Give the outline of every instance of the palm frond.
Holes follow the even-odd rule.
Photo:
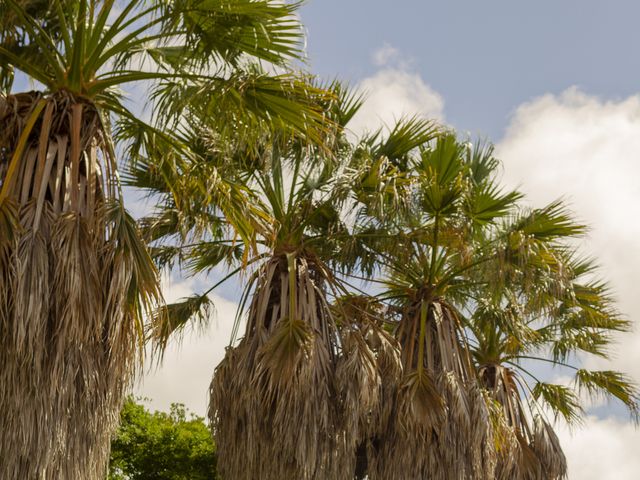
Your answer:
[[[583,369],[579,369],[576,373],[575,380],[579,389],[584,391],[593,396],[601,395],[605,397],[611,397],[615,398],[621,402],[627,407],[633,418],[637,420],[639,411],[638,404],[639,399],[638,388],[628,377],[619,372],[606,370],[598,371]]]
[[[172,55],[181,62],[194,57],[200,59],[213,56],[232,64],[240,63],[243,56],[250,56],[281,66],[293,59],[301,59],[303,55],[303,36],[302,29],[295,15],[300,3],[285,4],[271,0],[181,0],[164,3],[166,17],[164,29],[167,33],[173,33],[178,24],[185,37],[184,47],[178,51],[174,48]]]
[[[193,295],[162,306],[153,313],[153,320],[151,326],[152,330],[148,333],[148,337],[152,342],[156,353],[156,357],[160,362],[170,339],[180,340],[188,327],[197,328],[202,331],[207,327],[211,314],[213,303],[206,294],[204,295]]]
[[[583,411],[580,405],[579,400],[571,388],[562,385],[539,382],[535,384],[532,391],[533,399],[540,400],[553,412],[556,417],[561,416],[569,424],[573,424],[580,421]]]
[[[409,156],[413,151],[419,147],[426,145],[441,134],[441,130],[435,122],[417,117],[408,117],[397,122],[390,131],[380,143],[374,151],[374,157],[386,157],[395,165],[399,166],[403,169],[406,169]]]

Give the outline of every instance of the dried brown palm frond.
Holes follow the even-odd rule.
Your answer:
[[[409,304],[404,310],[395,335],[401,344],[404,377],[397,390],[394,405],[395,413],[386,430],[380,433],[381,443],[373,456],[369,476],[373,479],[493,479],[494,461],[493,442],[487,402],[477,383],[455,310],[440,298],[430,299],[426,297]]]
[[[156,272],[139,238],[135,224],[123,209],[116,179],[116,163],[105,120],[91,103],[63,91],[49,96],[36,93],[0,96],[0,255],[0,453],[0,479],[103,479],[111,432],[116,423],[123,395],[129,385],[141,352],[143,311],[159,299]]]
[[[260,268],[253,280],[256,285],[249,309],[245,334],[237,346],[229,349],[224,359],[216,369],[210,390],[209,417],[219,450],[219,468],[223,477],[239,480],[261,478],[331,479],[348,478],[341,467],[347,454],[344,439],[339,430],[339,416],[334,379],[335,364],[338,345],[338,331],[326,299],[325,287],[333,279],[325,266],[309,255],[288,253],[275,255]]]
[[[518,388],[518,380],[514,371],[502,365],[492,364],[483,366],[478,370],[481,382],[494,402],[496,407],[492,413],[492,417],[496,432],[496,451],[497,455],[496,480],[559,480],[567,478],[567,467],[566,460],[558,439],[551,426],[538,414],[533,420],[523,405]]]
[[[350,455],[351,463],[345,478],[365,478],[368,470],[368,458],[371,450],[379,443],[378,432],[387,425],[392,413],[393,399],[402,370],[399,345],[393,336],[384,329],[383,322],[387,314],[386,309],[377,299],[363,295],[349,295],[339,299],[334,308],[334,314],[338,321],[341,340],[341,348],[336,367],[336,386],[340,401],[341,427],[344,433],[347,451],[356,453]]]

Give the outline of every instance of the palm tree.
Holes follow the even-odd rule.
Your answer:
[[[356,451],[368,435],[372,415],[380,406],[381,390],[394,365],[399,366],[395,341],[365,312],[354,318],[354,300],[331,302],[344,297],[347,287],[338,273],[368,267],[359,254],[367,237],[355,238],[343,213],[349,204],[353,180],[361,175],[361,151],[346,143],[342,130],[359,106],[359,100],[334,83],[329,89],[337,93],[324,107],[336,130],[319,146],[294,139],[281,130],[266,132],[263,147],[229,157],[212,142],[204,142],[198,158],[182,168],[186,203],[178,203],[164,172],[156,171],[152,179],[142,168],[131,171],[131,182],[163,196],[164,202],[157,214],[143,222],[155,241],[156,260],[162,265],[176,261],[192,273],[198,273],[226,263],[231,272],[208,291],[168,306],[158,312],[158,328],[153,333],[162,351],[171,335],[176,335],[195,320],[206,321],[207,294],[228,278],[248,268],[249,273],[236,323],[246,314],[247,322],[240,343],[228,349],[226,357],[217,368],[211,387],[210,420],[220,453],[219,467],[223,475],[233,478],[352,478],[357,470]],[[200,196],[201,185],[210,185],[222,170],[229,200],[240,194],[244,200],[243,215],[234,215],[238,207],[229,209],[225,198]],[[197,117],[195,131],[206,131],[206,117]],[[386,357],[372,352],[383,344]],[[367,325],[366,339],[358,325]]]
[[[610,371],[592,371],[578,366],[578,355],[590,354],[605,357],[612,332],[626,331],[630,324],[617,313],[604,283],[594,278],[595,268],[592,260],[580,258],[568,241],[584,233],[584,227],[574,222],[558,201],[546,207],[516,214],[512,220],[506,223],[497,235],[503,239],[495,244],[503,261],[501,269],[504,280],[478,288],[475,308],[466,324],[471,335],[472,352],[482,383],[500,410],[496,420],[503,438],[499,450],[496,478],[549,479],[567,478],[567,466],[559,441],[550,424],[549,413],[571,425],[579,422],[584,413],[578,393],[617,398],[637,417],[638,398],[635,386],[621,373]],[[546,382],[533,372],[536,364],[550,364],[574,377],[573,385]]]
[[[603,282],[585,280],[594,273],[590,262],[580,260],[570,242],[584,232],[584,227],[573,222],[559,201],[541,209],[522,211],[518,204],[521,195],[515,191],[501,192],[495,180],[498,165],[490,146],[470,146],[446,134],[420,147],[419,156],[387,166],[385,176],[378,167],[375,174],[378,194],[373,203],[362,196],[362,225],[387,230],[393,240],[368,245],[386,272],[386,289],[378,296],[390,305],[382,320],[392,327],[400,344],[403,373],[394,383],[393,414],[378,422],[378,429],[368,440],[369,478],[564,478],[566,471],[564,456],[543,407],[572,422],[581,415],[580,403],[570,387],[540,381],[529,370],[529,363],[537,361],[574,370],[578,389],[620,399],[636,416],[637,390],[622,373],[603,371],[592,372],[572,364],[577,352],[605,355],[610,333],[629,328],[614,309]],[[398,210],[397,196],[410,199]],[[361,194],[365,182],[356,187]]]
[[[344,469],[342,438],[334,433],[340,430],[340,409],[335,399],[336,385],[334,380],[340,338],[336,320],[329,306],[328,296],[343,289],[327,264],[333,252],[330,237],[344,228],[339,221],[340,194],[348,189],[335,183],[341,179],[330,162],[314,156],[315,165],[308,161],[309,148],[280,148],[275,144],[269,155],[267,168],[255,171],[252,177],[259,195],[255,203],[268,220],[257,233],[256,239],[262,247],[248,261],[257,265],[247,282],[241,305],[248,304],[245,332],[238,345],[229,349],[225,358],[217,368],[211,387],[210,419],[217,443],[220,447],[220,472],[230,478],[337,478]],[[287,163],[292,167],[292,176],[289,184],[285,171]]]
[[[282,65],[300,55],[301,33],[292,15],[296,7],[265,0],[151,2],[132,0],[116,7],[115,0],[65,0],[43,1],[1,0],[0,11],[3,21],[0,31],[0,116],[2,128],[0,135],[0,357],[0,478],[90,479],[103,477],[111,433],[123,398],[141,358],[144,339],[144,318],[161,300],[156,271],[134,221],[125,210],[118,175],[118,153],[126,153],[122,140],[130,139],[132,131],[176,145],[163,128],[171,125],[176,109],[206,88],[210,99],[226,100],[229,109],[214,111],[219,125],[266,118],[312,135],[322,119],[311,105],[301,104],[287,92],[303,89],[302,83],[289,76],[267,76],[246,65],[246,58]],[[157,128],[144,123],[128,109],[119,87],[143,81],[150,82]],[[11,92],[15,73],[36,83],[42,91],[15,94]],[[178,100],[174,94],[178,86],[186,91]],[[234,135],[235,129],[225,128],[220,135]]]
[[[432,140],[419,146],[418,152],[394,167],[405,181],[405,196],[410,199],[403,218],[393,223],[383,222],[395,240],[391,250],[383,248],[378,254],[383,265],[385,290],[380,297],[389,301],[396,314],[394,334],[400,345],[403,370],[394,395],[393,415],[371,440],[372,446],[369,456],[369,478],[493,478],[493,439],[488,403],[478,383],[468,350],[461,310],[470,300],[469,293],[473,283],[469,276],[470,271],[490,260],[480,242],[481,233],[507,212],[520,196],[515,192],[501,192],[489,174],[493,161],[490,150],[474,151],[446,131]]]

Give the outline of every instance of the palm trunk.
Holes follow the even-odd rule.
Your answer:
[[[335,433],[338,420],[333,379],[336,328],[323,295],[323,271],[303,257],[295,258],[290,255],[275,256],[258,273],[258,282],[249,311],[245,336],[237,347],[229,349],[224,360],[217,368],[212,382],[209,416],[219,451],[219,468],[223,477],[239,480],[261,478],[340,479],[339,459],[340,441]]]
[[[325,289],[334,279],[325,266],[311,255],[275,255],[257,274],[257,283],[249,310],[245,335],[237,347],[229,349],[224,360],[217,368],[211,385],[209,417],[218,448],[219,468],[223,477],[238,480],[287,478],[305,480],[352,480],[356,474],[356,452],[358,445],[369,437],[371,415],[378,410],[382,379],[392,367],[383,364],[394,353],[389,336],[380,333],[381,353],[376,357],[369,345],[376,340],[346,326],[344,321],[338,326],[338,312],[328,306]]]

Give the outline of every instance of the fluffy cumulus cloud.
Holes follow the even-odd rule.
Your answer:
[[[640,430],[630,423],[612,418],[600,419],[596,417],[589,417],[583,426],[571,431],[565,428],[559,427],[558,433],[568,461],[569,473],[569,480],[636,480],[640,472]]]
[[[403,58],[399,51],[388,44],[373,52],[372,59],[374,64],[379,67],[378,71],[371,76],[364,79],[357,86],[358,90],[364,93],[366,100],[362,108],[350,123],[350,129],[357,134],[374,131],[385,126],[391,127],[398,120],[406,116],[417,116],[444,121],[444,101],[441,95],[429,86],[420,75],[413,70],[409,61]]]
[[[623,313],[640,325],[640,296],[637,291],[640,277],[640,171],[640,95],[617,101],[604,101],[572,88],[558,96],[546,95],[523,105],[517,109],[504,138],[498,145],[497,151],[504,164],[504,176],[507,183],[520,185],[533,205],[541,205],[561,197],[567,200],[576,216],[590,226],[589,236],[584,240],[584,246],[602,265],[601,274],[610,280],[614,294]],[[635,335],[624,335],[613,353],[615,367],[628,371],[640,382],[640,328],[636,328]]]
[[[614,101],[607,101],[587,94],[576,88],[571,88],[559,95],[544,95],[520,106],[515,112],[504,137],[497,147],[498,156],[504,161],[504,183],[521,186],[532,205],[540,206],[559,198],[565,199],[578,219],[590,225],[589,235],[582,242],[584,249],[596,258],[601,266],[601,275],[609,280],[619,308],[636,326],[633,333],[621,335],[611,353],[612,361],[590,358],[584,360],[587,366],[598,369],[619,369],[631,375],[636,382],[640,382],[640,297],[638,287],[640,276],[640,131],[640,95]],[[570,462],[572,480],[610,479],[629,480],[637,478],[640,471],[640,431],[622,420],[591,417],[583,428],[571,435],[566,431],[562,432],[563,444]]]

